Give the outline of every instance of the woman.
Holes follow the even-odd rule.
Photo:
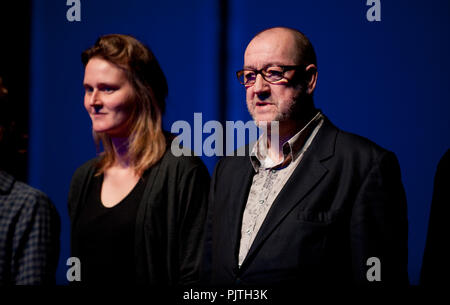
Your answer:
[[[78,168],[72,179],[68,203],[72,229],[72,256],[79,257],[81,264],[81,284],[156,284],[171,285],[196,283],[201,256],[200,245],[202,238],[207,202],[209,175],[201,159],[194,157],[175,157],[170,150],[170,140],[162,131],[161,118],[168,89],[165,77],[156,59],[150,50],[134,38],[126,35],[113,34],[100,37],[95,45],[82,53],[82,61],[85,67],[84,84],[85,92],[84,105],[92,121],[93,134],[98,147],[101,141],[104,152]]]

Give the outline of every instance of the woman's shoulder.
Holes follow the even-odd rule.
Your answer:
[[[77,168],[74,173],[72,179],[75,179],[79,177],[83,177],[90,173],[94,171],[99,160],[99,158],[97,157],[87,161]]]
[[[163,156],[160,161],[164,164],[172,168],[181,168],[189,170],[189,169],[199,167],[207,169],[200,157],[196,156],[193,151],[185,147],[180,147],[175,135],[166,131],[164,132],[166,139],[166,150]]]
[[[175,170],[176,169],[185,171],[189,171],[195,168],[207,169],[203,162],[199,157],[192,154],[185,154],[177,155],[173,153],[169,147],[164,154],[161,160],[161,166],[168,168],[166,169],[171,169]]]
[[[95,165],[98,161],[98,158],[93,158],[80,166],[76,169],[72,177],[68,197],[68,205],[69,215],[72,221],[73,221],[75,215],[75,211],[76,211],[83,193],[87,190],[87,186],[96,169]]]

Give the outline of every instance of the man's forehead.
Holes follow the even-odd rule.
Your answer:
[[[295,42],[291,35],[273,35],[272,33],[269,35],[263,35],[255,37],[249,44],[244,55],[244,65],[249,66],[274,64],[275,65],[288,65],[295,64],[297,59],[297,51],[295,46]]]

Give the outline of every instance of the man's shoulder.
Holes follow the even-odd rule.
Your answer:
[[[389,152],[389,151],[373,141],[363,136],[351,132],[345,131],[337,127],[326,118],[325,123],[322,127],[317,137],[316,151],[325,151],[340,158],[358,160],[370,160],[377,159],[381,156]]]
[[[22,194],[22,196],[26,196],[25,197],[38,199],[44,201],[49,201],[49,199],[47,195],[38,189],[35,188],[25,183],[20,181],[16,181],[14,185],[12,193]]]
[[[389,164],[389,166],[398,166],[398,160],[394,153],[388,150],[371,140],[363,136],[338,129],[337,130],[333,145],[333,152],[328,156],[332,156],[332,158],[326,158],[326,163],[330,162],[329,166],[336,168],[346,169],[346,173],[351,169],[356,170],[362,173],[366,173],[373,168],[382,164]],[[321,145],[327,145],[322,142]]]
[[[336,141],[336,151],[341,151],[346,153],[355,154],[377,155],[382,154],[389,151],[371,140],[363,136],[355,134],[350,132],[339,130],[337,134]]]
[[[5,202],[4,203],[11,207],[14,207],[14,209],[31,209],[37,206],[39,206],[47,208],[52,207],[51,199],[43,192],[38,189],[31,186],[23,182],[15,180],[12,176],[9,176],[12,186],[8,193],[1,196]]]

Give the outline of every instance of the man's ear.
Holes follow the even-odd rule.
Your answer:
[[[307,91],[306,89],[307,94],[312,95],[312,94],[314,91],[316,86],[318,75],[317,67],[313,64],[311,64],[306,67],[306,79]]]

